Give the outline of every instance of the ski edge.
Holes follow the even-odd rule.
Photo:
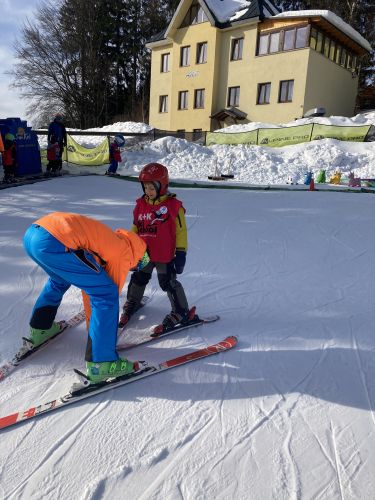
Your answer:
[[[130,378],[113,382],[101,387],[95,391],[92,390],[79,396],[73,397],[69,394],[60,397],[47,403],[41,404],[23,411],[19,411],[0,418],[0,431],[15,425],[52,411],[107,391],[147,377],[156,374],[161,373],[169,369],[200,359],[229,350],[237,345],[238,341],[237,336],[228,336],[223,340],[211,345],[190,352],[190,353],[165,361],[154,367],[150,365],[149,370],[144,370],[137,376],[133,376]]]

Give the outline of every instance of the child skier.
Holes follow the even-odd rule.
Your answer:
[[[60,152],[60,146],[55,135],[51,135],[48,143],[47,150],[47,156],[48,162],[46,170],[48,176],[51,172],[54,176],[59,170],[61,157]]]
[[[139,177],[144,193],[142,197],[136,200],[136,205],[133,213],[134,217],[132,231],[136,233],[145,241],[150,258],[149,264],[142,269],[133,272],[127,291],[127,298],[119,324],[119,328],[123,328],[140,305],[146,286],[150,279],[154,268],[156,268],[159,284],[162,290],[166,292],[170,301],[172,310],[154,332],[160,334],[182,323],[187,323],[195,317],[195,307],[190,311],[183,287],[176,278],[176,274],[182,274],[186,262],[187,240],[187,231],[185,219],[185,210],[181,201],[177,200],[176,195],[168,192],[169,177],[167,167],[157,163],[149,163],[141,171]]]
[[[8,132],[5,136],[4,147],[4,151],[2,154],[2,159],[4,174],[3,183],[10,183],[14,182],[15,178],[16,163],[17,155],[16,149],[15,136]]]
[[[123,147],[125,143],[125,138],[119,134],[114,137],[114,140],[110,144],[109,153],[110,165],[108,169],[105,174],[108,175],[116,175],[117,170],[118,166],[118,163],[122,161],[120,147]]]
[[[138,363],[119,358],[116,349],[119,306],[119,294],[124,284],[129,269],[137,265],[141,268],[149,262],[145,242],[135,234],[121,229],[114,231],[99,221],[74,213],[55,212],[41,218],[30,226],[24,235],[24,246],[27,254],[50,276],[35,304],[30,321],[30,342],[37,347],[61,332],[62,324],[54,321],[59,306],[66,291],[73,285],[82,290],[88,328],[88,339],[86,351],[86,358],[87,377],[94,383],[103,381],[111,377],[117,377],[138,370]]]

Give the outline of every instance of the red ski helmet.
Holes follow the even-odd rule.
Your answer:
[[[153,183],[157,191],[158,196],[163,195],[167,193],[169,181],[168,170],[164,165],[157,163],[149,163],[143,167],[139,175],[139,180],[142,184],[146,182]]]

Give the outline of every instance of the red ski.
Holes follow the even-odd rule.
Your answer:
[[[156,366],[148,366],[143,363],[140,370],[131,374],[116,378],[108,379],[107,381],[95,384],[90,383],[80,372],[75,371],[82,376],[80,382],[74,384],[69,392],[65,395],[49,402],[32,407],[24,411],[19,411],[9,415],[0,418],[0,429],[6,428],[27,420],[58,409],[114,388],[119,387],[184,364],[231,349],[237,344],[237,338],[233,335],[215,344],[207,346],[204,348],[195,350],[189,353],[163,362]]]

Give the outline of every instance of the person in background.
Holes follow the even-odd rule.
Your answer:
[[[86,367],[88,379],[94,383],[104,381],[109,378],[122,376],[139,369],[139,363],[119,358],[116,348],[119,307],[119,294],[125,282],[128,271],[136,266],[140,269],[149,262],[146,245],[139,236],[123,229],[113,230],[104,224],[91,218],[78,214],[62,212],[54,212],[35,221],[27,230],[24,237],[24,247],[27,254],[50,276],[38,298],[33,309],[30,322],[30,342],[36,347],[58,334],[63,328],[63,324],[54,321],[59,306],[66,291],[73,285],[82,290],[88,333],[88,339],[86,351]]]
[[[47,139],[49,144],[53,135],[56,140],[60,148],[60,157],[58,163],[57,169],[59,172],[62,168],[62,161],[64,149],[67,145],[67,134],[65,126],[63,122],[64,120],[62,115],[58,113],[55,116],[52,122],[49,125]]]
[[[150,280],[154,268],[156,268],[159,284],[162,290],[167,292],[172,310],[154,332],[159,334],[179,324],[187,323],[195,317],[195,308],[189,309],[188,304],[182,284],[176,279],[176,275],[183,272],[186,260],[187,244],[187,231],[185,219],[185,210],[181,201],[177,200],[176,195],[168,192],[169,177],[167,168],[163,165],[156,163],[151,163],[144,166],[140,173],[139,178],[144,193],[142,197],[136,200],[136,205],[133,213],[134,219],[131,230],[140,236],[147,245],[147,250],[151,260],[148,265],[142,269],[133,272],[127,291],[127,297],[119,323],[119,328],[123,328],[140,305],[147,284]]]
[[[60,163],[61,157],[60,150],[60,146],[55,136],[52,134],[49,142],[47,148],[47,155],[48,163],[46,169],[46,175],[49,175],[51,172],[54,176],[60,169]]]
[[[17,155],[15,137],[12,133],[7,133],[5,136],[4,147],[4,151],[2,154],[2,161],[4,173],[3,183],[10,183],[14,182],[15,178],[16,165],[17,159]]]
[[[108,175],[116,175],[118,164],[122,161],[120,148],[125,145],[125,140],[123,136],[118,133],[111,142],[110,140],[109,155],[110,165],[108,169],[105,174]]]

